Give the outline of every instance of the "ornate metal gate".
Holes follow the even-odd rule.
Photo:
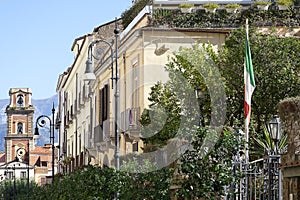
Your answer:
[[[233,160],[233,173],[237,174],[238,172],[241,176],[240,183],[234,183],[224,189],[226,194],[224,198],[226,200],[280,200],[281,194],[280,195],[281,187],[281,173],[279,167],[280,160],[280,156],[267,153],[264,157],[251,162],[246,162],[237,155]]]

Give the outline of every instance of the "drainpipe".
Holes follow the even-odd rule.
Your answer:
[[[91,138],[95,138],[92,136],[94,135],[93,132],[94,134],[93,125],[93,94],[91,86],[89,84],[89,99],[90,103],[89,101],[90,105],[90,130],[89,134],[90,134],[88,138],[90,140]],[[87,163],[90,164],[90,161]],[[88,142],[90,142],[89,140]],[[89,157],[88,159],[90,159]]]
[[[77,158],[77,152],[78,140],[77,136],[78,138],[77,133],[78,135],[77,130],[78,126],[77,113],[75,116],[75,157],[76,161],[75,159],[76,164],[78,163]],[[76,86],[75,90],[77,102],[78,105],[79,102],[78,95],[78,73],[76,73]],[[80,104],[79,104],[78,109],[80,108]]]

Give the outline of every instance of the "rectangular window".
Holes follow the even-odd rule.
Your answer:
[[[132,100],[132,108],[135,108],[139,106],[139,72],[138,61],[137,59],[132,62],[132,66],[131,83]]]
[[[26,179],[27,177],[26,171],[21,171],[20,174],[20,178],[22,179]]]
[[[47,161],[42,161],[42,167],[47,167]]]
[[[99,123],[102,127],[103,124],[103,121],[107,120],[108,116],[109,97],[109,92],[108,85],[106,85],[101,89],[99,91],[99,106],[100,110],[99,115]]]
[[[138,142],[136,142],[132,144],[133,148],[133,152],[137,152],[138,150]]]
[[[13,172],[6,172],[6,178],[9,179],[13,179]]]
[[[63,153],[67,153],[67,130],[65,130],[63,134]]]
[[[71,148],[70,143],[70,139],[68,139],[67,142],[67,155],[71,155]]]
[[[103,121],[107,119],[108,111],[108,85],[105,85],[103,89]]]
[[[78,137],[78,144],[79,142],[78,147],[80,153],[81,151],[81,134],[79,134]]]
[[[103,106],[102,99],[103,99],[102,95],[103,97],[102,90],[101,88],[99,91],[99,123],[102,127],[103,123],[103,117],[102,116]]]

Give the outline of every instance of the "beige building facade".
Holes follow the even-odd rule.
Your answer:
[[[89,164],[104,166],[114,166],[115,146],[115,92],[114,80],[116,65],[118,66],[118,78],[119,97],[117,126],[119,135],[120,153],[121,157],[134,152],[142,153],[144,144],[140,138],[140,126],[139,119],[144,109],[149,107],[149,94],[153,85],[159,81],[166,82],[169,76],[165,70],[165,65],[168,61],[169,57],[181,47],[190,47],[197,42],[204,43],[210,42],[216,48],[220,47],[224,42],[229,30],[198,29],[169,29],[165,27],[152,27],[150,22],[153,6],[146,6],[123,31],[121,24],[121,19],[107,23],[95,28],[93,32],[75,40],[72,49],[75,54],[74,64],[58,77],[57,91],[59,95],[59,107],[58,120],[60,153],[60,169],[67,173],[71,169]],[[95,75],[95,80],[86,80],[86,67],[85,63],[88,57],[89,49],[92,53],[93,71]],[[116,27],[116,22],[119,29],[116,54],[116,44],[114,31]],[[63,164],[65,160],[71,159],[67,166]],[[98,43],[92,46],[89,45],[98,39]]]
[[[68,171],[69,170],[84,163],[83,148],[87,142],[84,136],[88,132],[89,118],[89,110],[87,102],[89,98],[82,76],[84,73],[84,62],[87,55],[86,51],[89,43],[89,35],[85,35],[75,40],[71,50],[74,52],[74,61],[71,67],[70,67],[62,74],[59,77],[57,88],[59,101],[58,110],[56,121],[56,127],[59,134],[59,147],[58,172]]]

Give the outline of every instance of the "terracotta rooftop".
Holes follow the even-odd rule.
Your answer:
[[[39,156],[33,155],[31,156],[30,157],[30,165],[33,166],[34,166],[39,158]]]
[[[4,153],[0,153],[0,163],[7,161],[6,160],[6,154]]]
[[[30,154],[35,154],[39,155],[44,154],[51,154],[52,152],[52,150],[51,145],[47,145],[43,146],[35,146],[34,150],[31,151]]]

